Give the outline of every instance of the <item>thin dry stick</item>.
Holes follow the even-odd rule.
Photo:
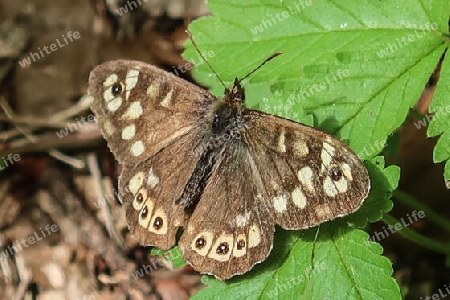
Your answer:
[[[79,101],[73,106],[72,106],[65,110],[59,112],[50,117],[50,122],[58,122],[63,121],[75,116],[84,111],[87,110],[94,100],[93,96],[87,95],[86,95],[81,97]]]
[[[110,201],[108,201],[110,197],[105,197],[107,194],[106,189],[103,184],[102,178],[96,155],[93,153],[89,153],[87,157],[87,165],[90,172],[91,176],[94,186],[94,191],[97,199],[102,199],[106,205],[101,205],[100,209],[105,219],[106,225],[107,230],[110,236],[115,238],[116,242],[123,248],[124,242],[122,238],[118,233],[115,228],[112,214]]]
[[[32,278],[32,274],[31,270],[27,267],[25,260],[21,254],[16,252],[15,259],[20,279],[20,283],[15,295],[13,298],[15,300],[19,300],[24,299],[25,293]]]
[[[10,260],[6,259],[0,259],[0,268],[2,271],[4,278],[4,280],[7,284],[10,280],[11,282],[13,277],[13,272],[11,268]],[[4,240],[4,236],[0,236],[0,248],[4,249],[7,246]],[[7,255],[6,251],[8,251],[9,250],[4,250]]]
[[[84,161],[70,157],[55,149],[50,149],[48,152],[50,156],[67,164],[75,168],[80,169],[85,167]],[[79,113],[80,107],[85,107],[87,104],[92,102],[92,97],[82,97],[79,102],[79,104],[57,114],[50,118],[50,122],[56,122],[65,117],[72,114],[76,111]],[[16,129],[24,136],[33,143],[37,143],[38,139],[34,136],[29,128],[23,127],[17,124],[15,124]],[[4,97],[0,97],[0,106],[3,110],[8,118],[12,119],[16,118],[12,110]]]
[[[93,100],[93,96],[83,96],[75,105],[65,110],[59,112],[50,117],[47,121],[41,120],[47,123],[42,123],[37,118],[35,123],[28,126],[28,130],[31,131],[39,129],[43,127],[54,127],[51,125],[64,125],[63,128],[68,126],[69,122],[61,123],[66,120],[88,109]],[[22,135],[21,131],[14,129],[0,134],[0,140],[8,140],[17,136]],[[16,123],[15,119],[21,120],[21,118],[28,118],[14,115],[14,118],[6,116],[11,123]],[[23,122],[17,121],[21,124]]]
[[[79,159],[66,155],[58,150],[50,149],[48,152],[50,156],[71,166],[77,169],[83,169],[85,166],[85,164],[83,160]]]
[[[21,116],[15,115],[13,119],[5,115],[0,115],[0,122],[6,122],[16,124],[22,124],[27,125],[31,127],[36,126],[36,128],[44,127],[55,128],[63,128],[68,126],[69,122],[51,122],[47,119],[40,119],[33,116]]]
[[[11,108],[4,97],[2,95],[0,98],[0,106],[8,118],[12,119],[14,118],[14,114]],[[29,133],[29,131],[25,128],[16,124],[15,125],[16,129],[24,136],[28,138],[31,141],[35,143],[36,141],[37,143],[37,138]]]

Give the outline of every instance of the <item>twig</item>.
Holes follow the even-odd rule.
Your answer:
[[[59,112],[49,119],[50,123],[54,122],[58,122],[68,117],[81,112],[89,107],[93,100],[92,96],[87,96],[81,98],[75,106],[73,106],[66,110]],[[49,149],[48,152],[50,156],[54,157],[54,158],[72,166],[74,168],[80,169],[85,167],[85,163],[81,160],[66,156],[61,152],[55,149]],[[29,128],[25,127],[15,124],[16,129],[24,136],[33,143],[37,143],[38,139],[34,136]],[[0,106],[3,110],[8,118],[12,119],[16,118],[12,110],[4,97],[0,97]]]
[[[14,114],[11,108],[4,97],[2,95],[0,98],[0,106],[8,118],[12,119],[14,118]],[[26,136],[30,141],[35,142],[36,142],[36,138],[32,135],[30,134],[29,130],[16,124],[15,125],[16,129],[24,136]]]
[[[437,242],[429,238],[424,236],[421,234],[406,227],[403,227],[401,230],[397,231],[398,233],[406,238],[411,241],[419,245],[431,250],[444,254],[449,255],[450,253],[450,245]],[[393,226],[401,222],[388,214],[384,214],[382,220],[385,224]]]
[[[94,187],[94,194],[96,195],[96,199],[102,199],[105,203],[105,205],[101,205],[100,209],[104,217],[105,221],[105,225],[110,236],[115,238],[116,242],[123,248],[124,242],[120,235],[118,234],[114,225],[113,215],[111,209],[111,204],[109,200],[109,197],[105,197],[105,195],[108,195],[103,183],[101,173],[99,168],[97,159],[94,153],[89,153],[87,157],[87,165],[90,172]],[[113,197],[115,195],[110,195]]]
[[[28,125],[31,127],[36,127],[36,129],[44,127],[53,128],[64,128],[68,126],[69,122],[52,122],[47,119],[43,119],[37,118],[33,116],[21,116],[15,115],[13,120],[10,116],[4,115],[0,115],[0,122],[5,122],[15,124],[21,124]]]
[[[54,158],[67,164],[67,165],[71,165],[73,167],[77,169],[83,169],[85,166],[85,164],[83,160],[77,159],[70,156],[66,155],[59,151],[58,150],[50,149],[48,152],[50,156],[54,157]]]
[[[17,289],[16,293],[13,298],[15,300],[19,300],[24,299],[24,296],[29,284],[30,283],[32,278],[32,274],[31,270],[27,268],[25,260],[21,254],[20,253],[16,253],[15,258],[16,264],[20,279],[20,283],[18,288]]]
[[[450,232],[450,221],[440,215],[434,211],[428,206],[422,203],[410,195],[400,190],[396,190],[393,196],[396,200],[414,209],[424,211],[426,216],[429,221],[439,226],[445,230]]]

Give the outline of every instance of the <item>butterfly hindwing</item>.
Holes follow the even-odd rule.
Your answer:
[[[223,146],[215,158],[215,163],[203,193],[187,225],[179,243],[184,258],[196,269],[204,273],[212,274],[221,279],[226,279],[237,274],[243,274],[252,268],[254,264],[263,260],[267,257],[272,247],[273,240],[274,224],[270,215],[268,208],[264,208],[256,187],[252,181],[253,176],[247,148],[241,141],[231,141]]]
[[[126,165],[119,180],[120,195],[126,212],[127,223],[130,230],[142,245],[151,245],[166,250],[174,246],[176,233],[179,227],[184,225],[188,216],[183,205],[177,205],[176,201],[180,198],[199,160],[199,156],[192,152],[191,148],[198,133],[193,131],[178,138],[153,156],[146,160],[134,166]]]

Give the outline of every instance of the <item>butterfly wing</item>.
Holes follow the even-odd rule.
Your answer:
[[[123,171],[119,181],[119,195],[126,210],[128,227],[143,245],[153,245],[165,250],[173,246],[177,229],[184,224],[186,215],[182,206],[176,205],[175,201],[180,197],[199,159],[198,153],[194,152],[196,142],[200,141],[208,119],[212,120],[212,116],[207,114],[214,97],[198,87],[153,66],[139,62],[120,60],[105,63],[95,68],[90,74],[89,93],[95,97],[91,108],[110,149],[116,158],[123,166]]]
[[[271,250],[273,242],[274,224],[268,209],[262,206],[261,197],[254,182],[254,174],[251,166],[253,162],[245,145],[239,141],[231,141],[223,146],[216,156],[212,171],[203,193],[181,237],[179,245],[184,257],[194,268],[202,273],[212,274],[221,279],[226,279],[238,274],[242,274],[251,269],[253,265],[265,259]]]
[[[248,149],[255,162],[255,172],[260,177],[255,183],[265,205],[269,207],[275,222],[285,229],[303,229],[315,226],[323,222],[352,213],[358,209],[368,194],[370,187],[370,183],[367,171],[363,164],[350,148],[337,139],[317,129],[282,118],[257,111],[250,110],[246,116],[247,124],[242,136],[248,145]]]
[[[186,220],[189,216],[184,209],[184,205],[179,205],[175,202],[180,198],[198,162],[199,156],[191,151],[198,133],[194,131],[179,138],[148,159],[134,166],[126,165],[119,180],[119,190],[126,214],[127,223],[130,230],[142,245],[151,245],[166,250],[171,248],[175,243],[176,232],[180,226],[184,226]]]
[[[214,97],[200,88],[154,66],[135,61],[119,60],[105,63],[97,67],[91,72],[89,82],[89,92],[95,99],[91,107],[93,112],[110,149],[119,163],[134,165],[155,154],[176,139],[204,123],[205,118],[213,118],[207,114]]]

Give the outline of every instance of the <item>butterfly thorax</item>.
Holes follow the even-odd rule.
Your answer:
[[[225,96],[219,99],[215,105],[211,127],[213,137],[219,137],[225,134],[230,135],[239,131],[244,126],[243,115],[246,109],[244,104],[245,98],[245,94],[244,90],[241,86],[239,80],[236,78],[233,86],[225,90]]]
[[[244,90],[236,78],[233,87],[226,90],[224,98],[218,98],[214,105],[211,124],[209,129],[205,132],[204,138],[195,151],[199,158],[198,162],[190,178],[187,183],[181,196],[175,203],[183,206],[186,214],[190,215],[193,212],[200,199],[218,156],[232,143],[242,143],[242,136],[241,132],[245,126],[244,115],[246,110],[244,105],[245,95]]]

